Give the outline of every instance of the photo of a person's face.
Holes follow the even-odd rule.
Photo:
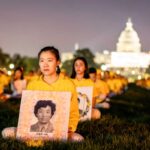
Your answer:
[[[51,119],[53,116],[56,110],[56,106],[55,103],[54,103],[50,100],[39,100],[34,107],[34,114],[37,119],[37,122],[36,123],[31,125],[30,131],[33,132],[44,132],[49,133],[53,131],[54,130],[53,127],[52,121]]]
[[[47,107],[42,107],[38,109],[37,113],[36,117],[37,116],[39,123],[44,124],[48,123],[50,119],[52,116],[51,107],[49,106],[45,106]]]

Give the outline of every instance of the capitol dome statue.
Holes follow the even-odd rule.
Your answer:
[[[141,47],[140,40],[136,31],[134,30],[133,25],[133,24],[130,18],[129,18],[126,24],[126,26],[124,30],[122,31],[118,40],[118,43],[116,44],[117,50],[117,52],[139,52],[141,51]]]

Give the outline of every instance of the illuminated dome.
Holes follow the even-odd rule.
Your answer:
[[[120,52],[139,52],[141,51],[141,47],[140,40],[136,31],[134,30],[133,25],[130,18],[129,18],[127,23],[126,24],[125,30],[122,31],[119,38],[117,45],[117,51]]]

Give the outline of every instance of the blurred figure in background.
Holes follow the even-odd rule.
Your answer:
[[[29,83],[32,79],[34,76],[34,71],[32,70],[30,70],[27,75],[26,74],[24,78],[26,79],[27,83]]]
[[[11,97],[16,98],[21,98],[22,91],[25,89],[26,89],[27,82],[26,81],[24,78],[24,76],[23,69],[21,67],[17,67],[14,72],[14,73],[12,80],[11,85],[12,92],[13,92]]]
[[[146,80],[146,88],[150,90],[150,78],[149,76]]]
[[[146,79],[142,78],[144,79],[136,80],[135,83],[136,85],[142,87],[142,88],[146,88],[146,89],[150,90],[150,77],[149,77]]]
[[[114,96],[122,94],[123,92],[127,90],[128,80],[124,77],[115,73],[116,72],[110,71],[105,71],[104,74],[104,81],[108,84],[110,91],[108,98],[109,96],[110,98]]]
[[[36,80],[41,74],[40,69],[39,69],[36,71],[30,70],[26,76],[24,77],[27,83],[27,84],[31,81]]]
[[[77,87],[89,86],[93,87],[93,93],[92,108],[92,112],[91,116],[93,116],[90,118],[95,119],[99,119],[101,116],[101,112],[97,109],[95,108],[96,100],[96,96],[98,96],[98,94],[95,87],[93,82],[89,79],[88,68],[88,64],[85,58],[83,57],[78,57],[74,60],[72,68],[72,72],[71,76],[72,80],[76,86]]]
[[[101,79],[101,71],[98,69],[97,71],[94,67],[90,67],[92,68],[89,68],[89,75],[91,80],[93,81],[98,92],[98,95],[96,99],[96,108],[103,108],[108,109],[110,108],[110,104],[106,101],[107,99],[107,97],[109,93],[109,88],[106,82]]]
[[[1,68],[0,69],[0,100],[4,100],[8,98],[7,97],[5,94],[5,89],[8,88],[10,82],[10,78],[7,74],[6,70]]]
[[[60,72],[60,77],[62,77],[65,78],[63,77],[67,78],[68,77],[67,73],[65,69],[61,69]]]

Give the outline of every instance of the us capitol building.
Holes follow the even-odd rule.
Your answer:
[[[141,49],[141,45],[139,37],[136,31],[134,30],[133,25],[133,24],[130,18],[129,18],[126,24],[126,26],[124,30],[121,33],[118,39],[118,41],[116,45],[116,51],[111,52],[107,50],[105,50],[102,52],[96,52],[95,55],[95,62],[99,64],[103,64],[101,67],[102,70],[112,70],[120,74],[127,76],[135,76],[140,79],[143,75],[150,64],[150,53],[142,52]],[[73,58],[73,54],[69,52],[67,53],[63,53],[62,56],[62,62],[63,62],[68,59],[72,59]],[[76,43],[76,49],[79,49],[78,45]]]

